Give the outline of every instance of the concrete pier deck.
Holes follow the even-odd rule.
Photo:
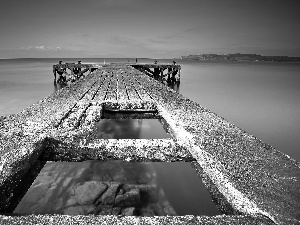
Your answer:
[[[0,214],[0,224],[25,223],[45,223],[58,221],[63,224],[75,222],[90,223],[159,224],[163,223],[196,224],[300,224],[300,163],[294,160],[200,105],[192,101],[129,65],[113,64],[100,68],[70,85],[58,91],[16,114],[0,117]],[[12,212],[46,161],[82,161],[91,159],[100,160],[146,161],[189,161],[195,169],[204,182],[218,208],[226,215],[210,217],[203,216],[163,217],[126,217],[90,215],[86,216],[46,215],[16,215]],[[117,117],[132,118],[160,118],[165,129],[171,134],[172,138],[166,139],[95,139],[96,122],[106,117],[106,112],[115,113]]]

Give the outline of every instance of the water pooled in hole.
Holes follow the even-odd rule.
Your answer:
[[[100,139],[150,139],[167,138],[171,138],[171,135],[166,132],[159,121],[160,120],[154,119],[102,119],[97,123],[96,134],[95,138]]]
[[[95,161],[86,161],[84,162],[48,162],[42,170],[13,213],[49,214],[85,215],[85,214],[108,215],[167,216],[184,215],[216,215],[220,213],[212,202],[208,193],[201,180],[188,162],[175,162],[171,163],[163,162],[142,162],[138,163],[117,161],[109,161],[105,162]]]

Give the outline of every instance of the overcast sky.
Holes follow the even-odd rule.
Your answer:
[[[129,57],[172,58],[190,54],[213,53],[225,54],[230,53],[255,53],[265,55],[277,55],[300,56],[300,0],[156,0],[1,0],[0,15],[0,58],[61,57]]]

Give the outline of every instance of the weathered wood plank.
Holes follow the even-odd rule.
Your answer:
[[[117,95],[117,100],[120,101],[128,101],[129,99],[127,94],[126,87],[124,84],[122,84],[118,86]]]
[[[92,99],[94,102],[98,102],[100,104],[104,101],[109,84],[110,80],[110,77],[104,76],[106,75],[101,75],[100,81],[102,82],[100,83],[99,84],[98,89],[96,93],[95,94]]]
[[[115,102],[117,99],[117,95],[116,91],[111,91],[110,87],[106,93],[105,99],[103,100],[108,101],[110,101]]]
[[[134,101],[141,101],[141,100],[134,87],[127,87],[127,92],[129,100]]]

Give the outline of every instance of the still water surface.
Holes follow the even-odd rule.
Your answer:
[[[95,138],[100,139],[154,139],[167,138],[171,138],[170,134],[166,133],[158,119],[102,119],[97,123],[96,130],[96,134]]]
[[[96,204],[95,201],[88,203],[83,203],[79,202],[86,198],[88,194],[79,196],[76,192],[77,187],[92,181],[108,184],[112,182],[121,184],[119,188],[125,190],[125,185],[134,185],[136,189],[140,189],[140,197],[141,202],[129,202],[125,207],[116,203],[114,204],[114,208],[123,208],[134,207],[135,211],[134,215],[143,216],[150,215],[142,212],[146,210],[154,215],[159,216],[207,215],[209,216],[221,214],[213,203],[207,190],[198,176],[195,171],[188,162],[159,162],[149,163],[145,162],[141,163],[114,161],[98,162],[100,161],[87,161],[83,162],[48,162],[14,211],[14,213],[45,214],[66,214],[73,215],[90,214],[85,210],[90,209],[90,212],[98,214],[97,209],[101,208],[101,204]],[[86,189],[87,194],[90,189]],[[115,195],[118,195],[119,189]]]
[[[300,88],[300,64],[285,63],[237,62],[185,62],[180,63],[183,65],[182,85],[179,92],[195,101],[246,131],[295,159],[300,161]]]

